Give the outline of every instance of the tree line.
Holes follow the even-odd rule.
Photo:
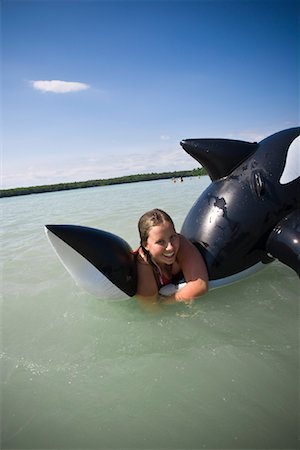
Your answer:
[[[193,170],[156,173],[138,174],[113,178],[92,180],[76,182],[61,183],[48,185],[35,186],[15,188],[0,190],[0,197],[8,197],[33,194],[59,191],[66,190],[87,188],[94,187],[111,185],[128,183],[164,179],[180,178],[197,176],[201,176],[207,173],[204,168],[198,168]]]

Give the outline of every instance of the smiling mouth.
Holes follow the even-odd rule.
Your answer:
[[[168,258],[172,258],[175,254],[175,252],[171,252],[173,253],[167,253],[169,254],[165,253],[162,255]]]

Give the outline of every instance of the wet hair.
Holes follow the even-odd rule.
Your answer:
[[[145,251],[144,245],[147,241],[149,234],[150,230],[155,226],[168,222],[175,228],[173,221],[167,213],[162,210],[156,208],[149,211],[142,215],[138,222],[138,226],[140,238],[140,244]]]

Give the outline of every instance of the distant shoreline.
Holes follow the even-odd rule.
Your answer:
[[[203,167],[186,171],[178,171],[158,173],[139,174],[120,177],[105,179],[90,180],[86,181],[76,182],[61,183],[48,185],[36,186],[13,188],[0,190],[0,198],[34,194],[52,192],[67,190],[95,187],[136,182],[164,179],[180,178],[206,175],[207,173]]]

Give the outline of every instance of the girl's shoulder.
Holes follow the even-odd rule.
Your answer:
[[[137,263],[144,265],[149,265],[146,255],[144,253],[142,248],[140,247],[133,252],[131,252],[135,255]]]
[[[179,233],[178,233],[180,241],[180,244],[179,251],[185,251],[185,250],[195,246],[190,242],[192,241],[189,240],[183,235]]]
[[[180,235],[180,247],[178,253],[178,260],[180,264],[184,261],[198,259],[202,259],[202,257],[200,253],[196,247],[191,241],[181,234]]]

